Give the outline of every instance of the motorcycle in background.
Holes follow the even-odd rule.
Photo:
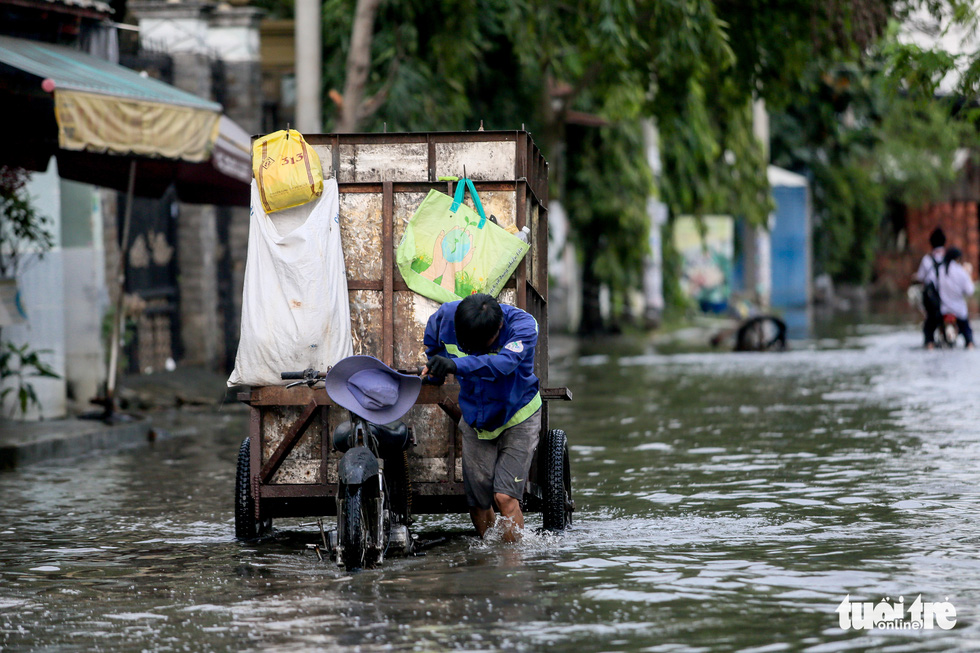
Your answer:
[[[955,348],[960,335],[960,333],[956,317],[952,314],[944,314],[942,323],[940,329],[940,337],[936,340],[943,348]]]

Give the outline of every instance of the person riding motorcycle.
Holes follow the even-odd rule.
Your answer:
[[[955,318],[959,332],[963,335],[968,349],[974,348],[972,330],[968,320],[967,298],[974,294],[975,287],[969,273],[959,261],[963,253],[957,248],[953,247],[946,250],[943,263],[932,274],[939,274],[936,283],[938,288],[941,302],[941,312],[942,316],[951,315]]]

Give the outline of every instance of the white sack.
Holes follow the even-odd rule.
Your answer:
[[[340,360],[352,354],[349,303],[340,231],[337,180],[324,180],[323,193],[305,220],[282,237],[273,221],[263,210],[254,179],[251,188],[251,211],[242,308],[241,336],[234,370],[227,382],[229,386],[241,385],[258,386],[284,384],[280,372],[299,371],[309,368],[325,371]],[[287,215],[276,222],[282,227],[289,224]],[[310,204],[291,210],[305,212],[310,210]]]

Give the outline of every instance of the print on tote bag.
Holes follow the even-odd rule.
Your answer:
[[[439,302],[453,301],[475,293],[498,294],[529,249],[529,245],[486,218],[480,199],[471,180],[464,178],[458,181],[454,198],[431,189],[410,220],[396,254],[396,262],[407,285],[416,292]],[[466,189],[470,192],[476,211],[462,203]]]

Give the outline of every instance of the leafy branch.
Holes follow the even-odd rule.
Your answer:
[[[18,410],[22,413],[26,413],[31,406],[40,406],[40,402],[33,386],[27,379],[34,378],[49,378],[56,379],[60,378],[53,368],[41,359],[42,354],[52,353],[48,350],[31,350],[28,344],[18,346],[9,341],[0,343],[0,365],[6,385],[0,392],[0,405],[4,404],[10,394],[15,394],[16,398],[13,414]]]
[[[30,253],[37,253],[39,257],[53,245],[53,235],[47,230],[48,218],[36,212],[25,189],[30,174],[23,169],[3,166],[0,169],[0,277],[12,277],[23,271],[25,257]]]

